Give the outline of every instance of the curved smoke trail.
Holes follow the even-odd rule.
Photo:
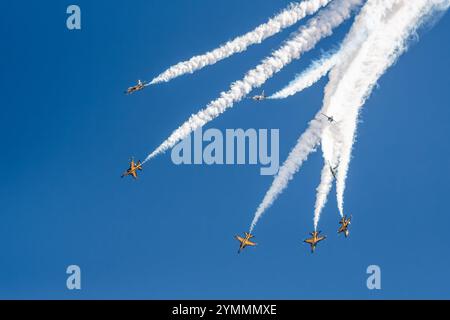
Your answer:
[[[267,98],[270,99],[283,99],[296,94],[310,87],[318,81],[328,73],[333,66],[337,63],[339,54],[335,53],[325,53],[318,61],[314,61],[306,70],[301,73],[284,88]]]
[[[261,203],[258,207],[256,211],[250,227],[249,232],[252,233],[254,228],[262,215],[274,202],[287,186],[289,182],[302,166],[303,162],[307,160],[309,154],[315,151],[318,144],[319,144],[321,135],[323,128],[326,124],[324,120],[320,118],[320,114],[317,114],[316,118],[311,121],[307,130],[299,138],[295,147],[291,151],[288,157],[283,164],[278,173],[275,177],[270,188],[266,193]]]
[[[314,230],[317,231],[318,225],[320,218],[321,213],[327,201],[328,195],[331,189],[334,176],[333,171],[336,166],[338,159],[338,154],[336,149],[338,145],[334,143],[332,137],[339,134],[337,127],[333,126],[327,126],[323,131],[321,139],[324,163],[322,170],[320,183],[316,190],[316,198],[313,223],[314,223]]]
[[[341,153],[340,167],[337,176],[337,199],[340,212],[343,213],[345,184],[351,156],[352,147],[354,142],[359,112],[379,78],[383,75],[386,70],[396,62],[400,55],[404,53],[407,49],[407,41],[410,35],[416,31],[428,17],[438,10],[442,11],[447,10],[450,5],[450,0],[417,0],[415,1],[405,1],[404,5],[392,19],[388,23],[383,30],[379,30],[371,42],[367,44],[364,55],[354,63],[351,75],[346,81],[346,85],[340,94],[342,103],[347,105],[351,110],[341,125],[344,138]]]
[[[271,19],[250,32],[247,33],[228,42],[214,50],[201,55],[196,56],[186,61],[181,62],[169,68],[151,81],[150,84],[155,84],[169,81],[184,74],[191,73],[229,57],[234,54],[245,51],[249,46],[263,42],[266,39],[278,33],[284,29],[293,25],[308,15],[313,14],[321,8],[327,5],[332,0],[309,0],[293,4]]]
[[[382,0],[369,0],[361,11],[350,31],[346,37],[340,51],[336,54],[341,54],[342,58],[339,64],[344,71],[340,72],[339,78],[333,77],[336,81],[330,81],[327,92],[331,93],[328,100],[330,104],[329,114],[338,120],[324,130],[322,137],[322,149],[325,162],[321,177],[321,181],[317,189],[316,200],[314,214],[314,229],[317,230],[318,225],[322,211],[326,204],[328,196],[332,186],[333,178],[330,166],[333,168],[340,162],[340,151],[344,142],[340,128],[342,124],[342,119],[346,117],[347,109],[340,106],[342,102],[335,99],[339,96],[339,89],[342,82],[345,88],[345,81],[351,71],[351,67],[358,56],[363,53],[363,44],[368,42],[371,36],[376,33],[389,17],[396,13],[403,4],[400,0],[386,2]],[[343,217],[343,212],[339,209],[339,214]]]
[[[229,92],[221,92],[221,97],[209,103],[207,107],[196,114],[192,115],[188,120],[177,129],[156,149],[144,160],[144,163],[167,150],[196,130],[215,118],[246,96],[252,89],[261,85],[295,59],[300,58],[301,54],[313,48],[323,37],[331,35],[333,29],[349,18],[352,10],[360,4],[363,0],[335,0],[315,17],[309,20],[306,26],[301,27],[297,33],[279,49],[274,52],[271,57],[267,58],[259,65],[247,73],[243,79],[232,84]]]
[[[310,153],[314,151],[317,145],[321,141],[323,129],[330,125],[321,114],[323,113],[335,116],[333,111],[335,104],[332,103],[332,98],[349,66],[356,54],[361,44],[366,38],[366,31],[373,29],[376,25],[373,21],[378,21],[377,17],[383,12],[377,9],[383,3],[382,0],[368,0],[365,4],[356,18],[348,35],[344,40],[340,50],[339,49],[340,61],[330,72],[328,85],[325,88],[322,108],[311,122],[307,130],[301,136],[298,140],[296,145],[280,169],[273,182],[256,211],[250,227],[251,232],[262,215],[273,203],[287,186],[288,183],[299,169]]]

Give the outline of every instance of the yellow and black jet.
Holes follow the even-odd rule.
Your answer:
[[[131,176],[135,179],[137,179],[137,170],[143,170],[141,162],[139,161],[136,163],[135,164],[134,159],[131,159],[129,167],[121,176],[122,178],[126,176]]]
[[[146,82],[143,82],[140,80],[139,79],[137,85],[133,86],[128,88],[124,93],[128,95],[133,93],[144,89],[147,84]]]
[[[249,233],[245,232],[245,238],[243,238],[237,235],[234,237],[240,242],[240,246],[238,252],[239,253],[247,246],[256,246],[257,244],[249,240],[254,237],[254,236]]]
[[[327,236],[319,236],[319,235],[321,231],[312,231],[314,232],[310,233],[312,237],[305,240],[303,241],[306,243],[310,244],[311,248],[311,252],[314,253],[316,246],[319,242],[327,238],[325,237]]]
[[[344,215],[339,222],[340,226],[341,225],[338,230],[338,233],[344,233],[345,237],[347,238],[349,235],[349,229],[348,231],[349,226],[351,223],[352,216],[348,217]]]

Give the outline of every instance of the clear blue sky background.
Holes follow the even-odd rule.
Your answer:
[[[422,30],[419,41],[384,75],[363,111],[349,176],[345,206],[354,219],[349,240],[337,236],[338,216],[333,194],[324,212],[319,226],[328,237],[313,256],[301,241],[312,228],[312,214],[322,161],[320,153],[315,153],[255,229],[257,246],[237,255],[237,243],[232,236],[247,229],[255,210],[273,179],[259,174],[259,166],[174,166],[168,153],[147,164],[138,181],[119,179],[131,154],[142,159],[191,114],[201,108],[283,42],[298,27],[293,27],[263,43],[214,66],[127,97],[122,91],[137,79],[149,80],[172,64],[208,50],[259,25],[289,2],[284,0],[172,1],[77,1],[82,11],[82,31],[70,31],[65,28],[66,8],[71,3],[63,1],[37,2],[7,1],[2,5],[1,34],[2,70],[0,74],[1,101],[0,132],[0,298],[338,298],[450,298],[449,214],[448,199],[450,172],[449,118],[450,20],[448,14],[432,29]],[[207,126],[217,128],[280,128],[280,161],[284,159],[321,104],[325,79],[310,89],[287,100],[255,103],[247,99]],[[323,51],[336,46],[350,27],[350,22],[265,84],[268,94],[282,87]],[[82,291],[66,290],[66,266],[76,264],[82,268]],[[366,287],[366,268],[375,263],[382,269],[382,291],[369,291]]]

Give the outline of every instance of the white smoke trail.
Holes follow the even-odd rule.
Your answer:
[[[306,26],[301,27],[297,34],[295,35],[280,48],[273,53],[271,57],[267,58],[259,65],[247,73],[243,79],[232,84],[229,92],[221,92],[221,97],[209,103],[207,107],[196,114],[192,115],[188,120],[177,129],[155,150],[145,159],[144,163],[151,159],[157,155],[164,152],[186,137],[198,128],[201,127],[218,116],[246,96],[254,88],[260,86],[285,66],[294,60],[300,58],[301,54],[308,50],[312,49],[323,37],[331,35],[333,29],[339,25],[349,17],[353,9],[363,1],[361,0],[335,0],[315,17],[309,20]]]
[[[321,212],[327,201],[327,198],[332,186],[333,176],[330,170],[329,165],[325,162],[321,174],[321,181],[319,185],[316,190],[317,194],[316,195],[316,201],[314,213],[314,230],[317,231],[318,224],[320,217]]]
[[[292,150],[287,159],[283,164],[273,182],[256,211],[250,227],[251,232],[262,215],[273,203],[286,187],[288,183],[299,169],[310,153],[314,151],[322,136],[323,129],[330,125],[323,117],[322,113],[331,115],[335,117],[334,111],[334,104],[332,104],[332,98],[342,79],[359,48],[361,44],[366,38],[366,32],[375,29],[377,24],[373,21],[379,21],[379,16],[384,14],[384,11],[378,10],[383,0],[368,0],[355,20],[349,33],[342,45],[339,51],[340,61],[331,71],[329,75],[329,81],[325,89],[322,109],[317,113],[316,118],[311,121],[307,130],[302,134],[293,150]]]
[[[307,130],[299,138],[295,147],[291,151],[288,157],[283,164],[278,173],[275,177],[270,188],[266,193],[261,203],[258,207],[256,211],[249,230],[251,234],[258,221],[263,214],[273,203],[283,191],[295,174],[301,167],[303,163],[308,157],[310,153],[315,151],[317,146],[320,141],[321,134],[323,129],[326,124],[324,119],[320,118],[320,114],[317,114],[316,118],[311,121]]]
[[[339,94],[341,102],[346,104],[351,107],[352,111],[348,113],[341,126],[344,138],[341,152],[340,167],[337,176],[337,199],[340,212],[343,213],[344,195],[346,181],[351,155],[352,147],[354,142],[358,116],[361,109],[376,83],[381,76],[388,68],[396,62],[400,55],[406,51],[407,47],[407,41],[410,35],[416,31],[426,19],[431,16],[436,10],[447,10],[450,5],[450,0],[417,0],[415,1],[405,1],[404,5],[386,26],[381,30],[377,34],[367,45],[365,49],[365,54],[352,66],[353,70],[351,77],[345,80],[345,85],[342,89],[342,93]]]
[[[292,81],[284,88],[267,98],[269,99],[283,99],[293,95],[302,91],[308,88],[325,76],[336,63],[338,60],[338,53],[327,53],[317,61],[314,61],[306,70],[301,73]]]
[[[263,42],[266,39],[295,24],[306,16],[313,14],[321,8],[327,5],[332,0],[309,0],[293,4],[262,25],[251,31],[226,43],[218,48],[205,54],[196,56],[186,61],[181,62],[171,67],[152,80],[149,84],[155,84],[169,81],[184,74],[191,73],[229,57],[234,54],[245,51],[249,46]]]
[[[323,130],[322,137],[322,148],[323,154],[324,164],[321,175],[321,181],[317,189],[316,200],[314,214],[314,230],[317,231],[317,229],[321,213],[327,201],[328,195],[331,189],[333,180],[333,174],[331,170],[335,170],[337,159],[338,154],[335,149],[338,145],[334,143],[334,141],[331,137],[339,134],[336,126],[332,125],[327,127]],[[327,139],[323,138],[327,137]]]
[[[335,76],[331,79],[326,91],[331,95],[327,100],[331,105],[328,112],[333,115],[334,119],[341,119],[345,117],[347,110],[340,107],[340,103],[335,101],[335,95],[340,85],[350,71],[350,67],[358,55],[362,53],[363,43],[367,42],[371,35],[375,34],[389,16],[393,14],[400,8],[403,3],[399,0],[386,2],[382,0],[369,0],[358,15],[353,26],[344,41],[340,51],[338,52],[343,58],[339,61],[341,72],[338,72],[339,78]],[[332,186],[333,178],[331,171],[338,163],[340,155],[338,151],[342,148],[343,140],[340,128],[341,121],[339,120],[325,129],[321,138],[323,154],[325,162],[321,177],[321,181],[317,189],[314,217],[314,229],[317,230],[319,220]],[[341,217],[343,216],[343,212],[339,210]],[[337,78],[340,81],[331,81]]]
[[[377,69],[381,69],[376,77],[372,77],[372,82],[366,83],[358,79],[353,80],[354,83],[359,83],[360,86],[367,86],[366,92],[360,97],[350,97],[349,103],[354,104],[354,111],[348,114],[346,121],[342,124],[344,135],[344,142],[341,153],[341,167],[338,175],[337,190],[338,206],[340,211],[343,212],[343,197],[352,148],[354,142],[357,120],[360,108],[361,108],[379,77],[384,73],[387,68],[391,66],[406,49],[406,42],[410,34],[416,30],[420,25],[424,17],[428,15],[436,9],[442,9],[441,5],[444,4],[449,5],[449,1],[439,1],[423,1],[411,3],[407,3],[401,13],[401,16],[396,18],[385,30],[384,34],[380,33],[377,39],[374,40],[371,48],[367,49],[367,57],[359,64],[365,67],[368,72],[374,73]]]

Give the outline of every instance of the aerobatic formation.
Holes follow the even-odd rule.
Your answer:
[[[276,73],[308,51],[316,47],[320,40],[331,35],[334,29],[351,17],[355,16],[352,26],[337,50],[325,54],[278,92],[268,96],[264,92],[247,98],[258,101],[287,98],[311,86],[324,76],[328,76],[321,108],[310,122],[306,131],[302,134],[284,162],[255,212],[248,231],[244,237],[235,236],[239,243],[239,253],[247,246],[255,246],[253,231],[260,219],[282,192],[310,154],[320,146],[324,163],[316,196],[311,237],[305,240],[313,253],[318,243],[327,238],[318,231],[319,220],[334,181],[336,181],[336,196],[340,218],[338,232],[348,237],[352,217],[344,214],[344,192],[360,111],[380,77],[387,71],[407,49],[409,40],[424,23],[448,9],[450,0],[306,0],[291,5],[260,26],[242,36],[238,37],[211,51],[172,66],[149,82],[138,81],[137,85],[128,88],[125,94],[131,94],[156,84],[169,81],[184,74],[191,73],[218,62],[234,54],[245,51],[249,46],[260,43],[266,39],[297,23],[308,15],[313,15],[275,51],[246,73],[242,79],[232,83],[229,89],[197,113],[192,115],[140,163],[135,164],[132,159],[128,169],[122,176],[137,178],[137,170],[142,170],[142,165],[158,155],[163,153],[249,95],[252,90],[261,86]]]

